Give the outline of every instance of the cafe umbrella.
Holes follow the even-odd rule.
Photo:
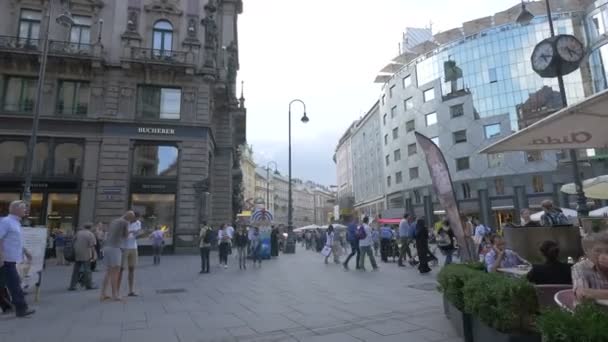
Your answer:
[[[608,175],[603,175],[601,176],[585,180],[582,182],[584,192],[587,197],[593,199],[599,199],[608,200]],[[570,183],[562,186],[560,191],[568,194],[576,194],[576,188],[574,183]]]

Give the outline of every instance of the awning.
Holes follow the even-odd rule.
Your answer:
[[[399,224],[401,220],[401,219],[396,218],[392,218],[386,219],[382,218],[384,219],[378,219],[377,222],[381,224]]]
[[[587,198],[598,199],[608,199],[608,175],[604,175],[589,179],[583,181],[583,190]],[[576,188],[574,183],[570,183],[562,186],[560,191],[572,195],[576,194]]]
[[[580,102],[563,109],[481,150],[480,153],[493,153],[513,151],[554,150],[571,149],[602,148],[608,146],[608,134],[605,133],[608,126],[608,89],[590,97]]]

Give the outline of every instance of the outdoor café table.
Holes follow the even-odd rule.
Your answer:
[[[608,300],[604,299],[597,299],[595,302],[599,305],[603,306],[608,308]]]
[[[516,277],[521,278],[526,277],[526,275],[530,272],[531,268],[529,267],[524,268],[518,267],[511,267],[507,268],[497,268],[497,271],[501,273],[507,274]]]

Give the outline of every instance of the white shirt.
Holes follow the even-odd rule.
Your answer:
[[[128,249],[136,249],[138,248],[137,241],[137,234],[141,229],[141,222],[138,220],[135,221],[129,224],[128,232],[128,236],[123,245],[123,248]]]
[[[483,225],[481,224],[475,228],[475,232],[474,235],[476,236],[483,237],[487,235],[490,229]]]
[[[22,262],[23,256],[23,247],[20,218],[14,215],[8,215],[0,220],[0,240],[2,241],[3,253],[3,260],[7,262],[13,262],[18,263]]]
[[[370,246],[373,245],[372,232],[372,231],[371,227],[367,224],[363,224],[363,225],[366,235],[367,236],[363,239],[359,240],[359,245],[362,247]]]
[[[326,235],[326,246],[332,247],[334,242],[334,234],[332,231],[331,233],[327,232]]]
[[[227,233],[231,240],[234,236],[234,233],[235,229],[231,226],[228,226],[226,229]]]

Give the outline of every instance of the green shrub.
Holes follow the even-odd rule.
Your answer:
[[[480,274],[484,274],[484,266],[480,263],[473,264],[450,264],[442,268],[438,275],[439,291],[443,292],[449,302],[453,304],[457,308],[462,311],[464,311],[464,303],[462,289],[466,281]]]
[[[608,312],[604,309],[592,303],[586,303],[577,306],[574,313],[563,310],[555,309],[544,311],[537,319],[537,326],[542,335],[544,342],[591,342],[608,341]]]
[[[462,289],[464,305],[464,311],[473,315],[489,326],[499,331],[508,333],[521,332],[527,332],[533,330],[532,323],[538,308],[538,302],[534,286],[525,280],[494,273],[482,273],[467,280]]]

